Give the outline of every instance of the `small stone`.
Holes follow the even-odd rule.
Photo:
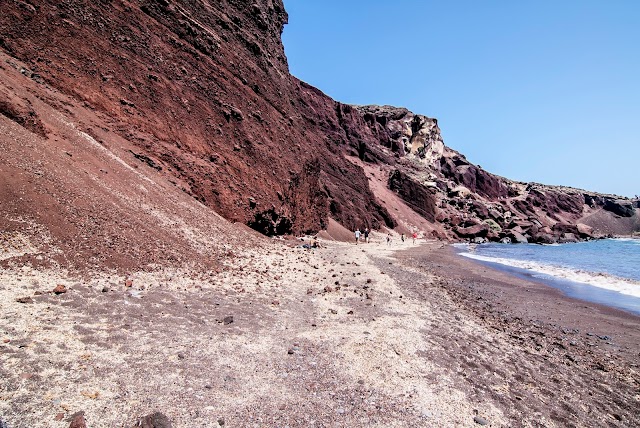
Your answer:
[[[16,302],[20,303],[27,304],[33,303],[33,299],[31,297],[27,296],[28,297],[21,297],[16,299]]]
[[[108,287],[106,286],[104,286],[101,291],[104,293],[106,293],[110,291]]]
[[[69,428],[87,428],[86,422],[84,416],[84,412],[81,411],[74,414],[70,417],[71,422],[69,426]]]
[[[219,426],[221,427],[225,425],[225,420],[223,418],[219,418],[217,421]]]
[[[224,325],[228,325],[234,322],[234,317],[232,316],[227,316],[223,319],[223,323]]]
[[[134,427],[147,428],[170,428],[172,427],[171,423],[167,417],[163,414],[159,412],[154,413],[146,416],[138,420],[134,426]]]
[[[178,353],[178,355],[177,355],[179,359],[184,359],[185,357],[186,356],[182,353]]]
[[[133,283],[134,282],[130,279],[126,279],[128,280],[125,280],[125,287],[132,287]]]
[[[64,417],[64,413],[59,413],[55,416],[54,420],[57,421],[61,421]]]
[[[485,419],[479,416],[475,416],[474,418],[474,422],[482,426],[488,425],[489,422]]]
[[[4,338],[3,343],[10,343],[11,340],[9,339],[5,339]]]
[[[351,310],[347,312],[348,315],[352,315],[355,313],[353,312],[355,311]]]
[[[57,295],[66,293],[67,292],[67,288],[63,285],[62,284],[58,284],[54,289],[52,292]]]

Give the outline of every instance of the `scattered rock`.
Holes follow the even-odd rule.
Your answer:
[[[234,322],[234,317],[232,316],[227,316],[223,319],[223,323],[224,325],[228,325]]]
[[[130,279],[126,279],[128,280],[125,280],[125,287],[132,287],[133,283],[134,282]]]
[[[61,421],[64,417],[64,413],[58,413],[54,418],[55,421]]]
[[[16,302],[20,303],[27,304],[33,303],[33,299],[31,297],[27,296],[28,297],[21,297],[16,299]]]
[[[482,426],[488,425],[489,423],[486,419],[479,416],[475,416],[474,418],[474,422]]]
[[[217,421],[219,426],[221,427],[225,425],[225,420],[223,418],[219,418]]]
[[[106,293],[110,291],[108,287],[106,286],[104,286],[101,291],[104,293]]]
[[[53,290],[52,292],[57,295],[66,293],[68,291],[66,287],[64,285],[60,284],[58,284]]]
[[[85,412],[81,411],[74,414],[69,418],[71,422],[69,426],[69,428],[87,428],[86,422],[84,417],[84,413]]]
[[[145,416],[137,421],[133,428],[170,428],[172,427],[171,423],[167,417],[163,414],[159,412],[155,412],[155,413]]]

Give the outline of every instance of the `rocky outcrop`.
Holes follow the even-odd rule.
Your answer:
[[[391,190],[397,192],[407,203],[415,211],[431,222],[435,221],[436,205],[435,190],[422,184],[417,182],[409,176],[399,170],[395,170],[390,174],[388,186]]]

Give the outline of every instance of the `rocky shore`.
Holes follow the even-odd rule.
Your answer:
[[[464,260],[440,242],[402,243],[396,239],[388,247],[376,233],[372,243],[358,245],[323,241],[319,250],[300,248],[301,241],[263,243],[250,250],[230,254],[217,272],[170,268],[152,271],[75,273],[45,268],[6,266],[0,273],[0,378],[0,421],[7,427],[165,427],[342,426],[346,427],[487,426],[559,427],[570,426],[638,426],[640,319],[624,313],[569,299],[541,284],[524,281]]]

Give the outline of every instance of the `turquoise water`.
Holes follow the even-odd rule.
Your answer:
[[[538,279],[560,289],[570,296],[607,305],[640,314],[640,239],[608,239],[580,243],[549,245],[523,244],[491,244],[473,245],[461,244],[455,245],[461,255],[508,270],[514,273]]]

